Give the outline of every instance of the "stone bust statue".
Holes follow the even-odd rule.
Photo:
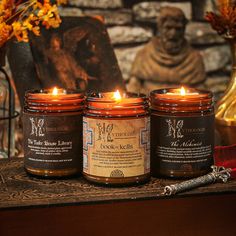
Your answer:
[[[206,76],[203,61],[201,55],[189,45],[185,38],[185,31],[187,20],[183,12],[179,8],[171,7],[164,7],[160,9],[160,14],[158,18],[158,23],[157,23],[159,35],[152,38],[150,42],[143,47],[137,54],[132,67],[131,78],[128,85],[128,90],[137,90],[134,92],[140,92],[143,81],[147,80],[155,82],[158,88],[162,87],[161,85],[175,86],[181,84],[196,86],[205,80]]]

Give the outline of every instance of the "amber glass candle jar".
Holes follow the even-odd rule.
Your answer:
[[[179,178],[188,178],[202,175],[210,171],[210,167],[213,163],[214,137],[214,111],[212,97],[212,93],[193,89],[175,88],[177,89],[164,89],[152,91],[150,96],[151,100],[151,160],[152,174],[155,176],[159,176]]]
[[[83,146],[82,137],[82,114],[84,106],[84,95],[73,91],[68,91],[61,89],[53,89],[55,90],[28,91],[25,96],[25,102],[23,118],[24,142],[24,165],[27,172],[34,175],[45,177],[62,177],[82,173],[82,150]]]
[[[87,99],[87,109],[83,121],[83,173],[86,179],[95,183],[110,185],[123,185],[141,183],[148,181],[150,177],[150,118],[148,108],[148,100],[145,95],[138,95],[129,93],[121,94],[118,92],[108,92],[106,93],[91,94]]]

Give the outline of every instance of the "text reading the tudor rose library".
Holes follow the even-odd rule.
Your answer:
[[[68,153],[71,149],[72,151],[72,141],[67,141],[59,140],[51,142],[47,140],[42,141],[38,140],[28,139],[28,147],[30,151],[38,155],[51,156],[60,156],[64,153]]]

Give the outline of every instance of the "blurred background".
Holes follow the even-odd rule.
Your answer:
[[[67,5],[59,9],[62,16],[72,16],[74,17],[84,15],[100,15],[104,17],[106,26],[124,79],[127,85],[131,77],[130,74],[133,62],[138,51],[142,49],[144,45],[148,43],[150,39],[158,33],[157,24],[157,17],[162,6],[172,6],[180,8],[185,14],[189,22],[186,29],[186,36],[192,47],[199,51],[203,59],[207,77],[202,86],[206,89],[210,90],[214,93],[216,101],[220,98],[225,90],[230,80],[231,62],[231,55],[230,48],[223,38],[216,33],[205,19],[205,12],[215,10],[216,0],[204,0],[170,1],[166,0],[162,1],[132,0],[69,0]],[[157,88],[157,81],[150,80],[146,80],[142,82],[142,92],[147,94],[152,90]],[[21,157],[22,143],[17,141],[22,139],[21,132],[16,132],[16,145],[18,150],[16,155]],[[20,104],[16,93],[16,108],[19,112],[21,109]],[[21,130],[21,122],[16,121],[16,130]],[[7,63],[6,68],[10,75],[12,74]],[[129,89],[133,85],[129,83]]]

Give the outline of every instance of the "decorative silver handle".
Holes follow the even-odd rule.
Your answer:
[[[201,186],[214,183],[215,182],[220,180],[221,181],[225,183],[227,182],[230,177],[230,175],[231,169],[227,169],[223,167],[213,166],[211,167],[214,170],[210,173],[206,175],[196,178],[179,183],[173,185],[165,186],[164,189],[163,195],[169,196],[195,188]]]

